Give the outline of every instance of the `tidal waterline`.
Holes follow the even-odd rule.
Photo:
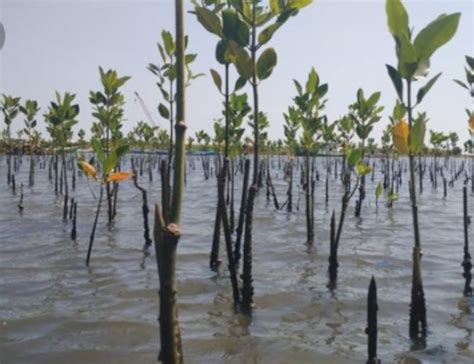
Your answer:
[[[419,198],[420,226],[424,252],[422,263],[428,314],[428,336],[426,350],[410,351],[408,320],[413,236],[406,173],[393,209],[387,209],[382,197],[376,210],[374,187],[383,179],[378,159],[374,183],[369,182],[362,220],[354,218],[354,203],[350,205],[339,248],[338,288],[332,293],[328,289],[329,228],[332,209],[340,210],[341,182],[330,175],[329,204],[325,205],[325,170],[322,159],[317,160],[321,178],[315,184],[315,242],[313,248],[306,245],[304,193],[299,185],[299,168],[295,169],[294,212],[277,211],[261,190],[256,197],[254,216],[254,265],[255,307],[251,321],[233,312],[231,285],[225,265],[225,248],[221,245],[222,264],[219,275],[209,270],[208,260],[212,239],[216,200],[216,178],[205,179],[197,156],[194,169],[188,167],[182,221],[185,230],[178,248],[178,302],[185,360],[190,363],[361,363],[366,361],[367,337],[365,333],[367,288],[372,274],[377,278],[379,313],[378,319],[379,331],[378,356],[384,362],[421,363],[471,363],[474,359],[472,331],[474,327],[473,301],[463,297],[462,259],[463,241],[462,178],[458,179],[443,200],[443,189],[432,190],[426,177],[424,191]],[[158,281],[153,248],[148,256],[143,254],[142,195],[129,180],[121,185],[116,220],[112,230],[107,229],[106,213],[100,216],[91,264],[87,269],[84,262],[96,204],[84,177],[78,177],[74,197],[77,202],[77,242],[70,240],[70,226],[62,223],[62,197],[56,197],[46,169],[37,170],[35,186],[27,188],[28,158],[23,156],[23,164],[15,179],[25,184],[22,214],[18,212],[19,188],[14,196],[4,183],[0,189],[1,210],[0,216],[0,360],[6,363],[155,363],[159,347],[158,312]],[[160,200],[159,177],[155,169],[154,182],[149,182],[146,173],[138,178],[140,183],[147,190],[150,205]],[[279,199],[284,202],[287,185],[278,166],[278,157],[273,158],[272,178]],[[241,195],[242,175],[237,174],[236,197]],[[0,164],[1,175],[5,176],[6,164],[4,159]],[[472,201],[469,206],[470,216],[474,211]]]

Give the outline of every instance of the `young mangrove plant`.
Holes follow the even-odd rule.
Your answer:
[[[336,288],[338,267],[339,265],[337,255],[346,213],[349,203],[357,188],[362,177],[365,176],[371,172],[371,168],[365,164],[363,157],[363,150],[352,145],[351,140],[353,136],[355,124],[351,117],[345,116],[338,121],[338,128],[340,135],[338,139],[344,154],[342,178],[344,192],[341,201],[341,209],[338,223],[336,224],[336,215],[334,210],[332,214],[330,225],[330,245],[329,266],[328,270],[329,280],[328,288],[332,290]],[[351,175],[356,174],[357,178],[355,184],[352,186]]]
[[[131,78],[127,76],[123,77],[119,77],[116,71],[112,70],[105,71],[99,66],[100,79],[104,90],[100,91],[91,91],[89,95],[89,99],[94,108],[92,115],[98,120],[98,126],[99,131],[97,140],[101,143],[106,158],[108,158],[111,151],[119,146],[123,137],[121,130],[122,126],[125,100],[123,94],[118,90]],[[106,193],[108,208],[108,220],[109,226],[112,222],[115,214],[113,202],[118,192],[118,185],[114,183],[112,191],[111,181],[106,181]]]
[[[25,119],[24,118],[25,127],[23,131],[28,137],[29,150],[30,158],[29,181],[29,185],[30,187],[34,185],[35,158],[35,152],[39,136],[38,132],[35,130],[37,123],[36,116],[40,109],[37,102],[33,100],[26,100],[24,105],[21,105],[19,108],[20,112],[24,115]]]
[[[466,82],[455,80],[455,82],[468,91],[471,97],[473,105],[474,105],[474,58],[467,55],[465,56],[467,64],[465,68]],[[473,106],[471,111],[466,107],[466,112],[468,116],[468,127],[471,138],[470,144],[471,146],[471,154],[472,152],[472,145],[474,141],[474,106]],[[474,194],[474,158],[471,158],[471,190]]]
[[[424,141],[425,125],[422,118],[417,124],[413,119],[413,110],[424,98],[441,74],[436,75],[418,90],[415,105],[412,97],[413,91],[413,83],[422,78],[426,77],[429,71],[430,60],[435,51],[448,42],[456,33],[461,13],[443,14],[423,28],[415,37],[410,27],[408,14],[401,0],[386,0],[386,11],[389,30],[395,40],[398,63],[397,67],[387,65],[388,73],[395,87],[400,102],[406,107],[408,115],[408,123],[402,120],[393,127],[394,144],[398,151],[409,155],[409,161],[410,179],[409,183],[414,231],[413,270],[409,332],[411,339],[425,339],[427,331],[426,310],[421,270],[421,242],[418,219],[418,208],[416,196],[415,165],[415,154],[421,150]]]
[[[310,245],[314,243],[314,193],[315,187],[313,158],[319,146],[318,141],[322,135],[322,130],[326,121],[326,116],[322,114],[327,101],[325,97],[328,91],[328,85],[320,82],[320,77],[313,67],[307,79],[304,90],[299,81],[293,80],[298,94],[294,98],[295,105],[302,128],[302,132],[300,144],[304,152],[305,159],[304,170],[304,181],[303,188],[305,192],[306,212],[307,242]]]
[[[97,157],[96,164],[100,169],[101,173],[97,172],[97,168],[92,165],[93,161],[87,162],[82,156],[78,162],[78,166],[87,177],[97,182],[100,186],[99,198],[92,230],[90,237],[86,261],[86,266],[89,266],[94,239],[102,202],[103,198],[104,185],[113,182],[117,183],[132,177],[133,173],[131,172],[119,172],[115,171],[119,162],[121,157],[127,153],[128,149],[128,145],[122,145],[117,147],[113,146],[109,148],[107,155],[100,141],[94,138],[91,142],[93,149]]]
[[[374,124],[381,119],[380,113],[383,111],[384,107],[376,105],[381,96],[380,92],[376,92],[366,98],[362,89],[357,90],[357,101],[349,107],[349,114],[355,125],[355,131],[360,140],[359,147],[362,152],[362,159],[365,159],[366,141],[373,129]],[[355,217],[360,217],[361,213],[362,205],[366,195],[365,188],[366,183],[365,179],[365,175],[362,175],[360,180],[359,193],[359,197],[356,202],[355,213]]]
[[[56,101],[51,103],[44,117],[47,124],[48,124],[47,129],[52,137],[55,145],[59,146],[59,150],[61,155],[61,161],[62,165],[61,170],[61,186],[64,185],[63,221],[67,221],[68,205],[69,194],[67,174],[66,153],[67,146],[73,135],[72,127],[78,123],[76,119],[80,110],[78,104],[73,104],[76,95],[66,92],[63,97],[56,91]],[[56,179],[57,175],[58,165],[56,160]]]
[[[152,73],[157,77],[157,85],[165,103],[159,103],[158,110],[160,116],[169,122],[168,158],[168,176],[170,176],[170,169],[172,164],[172,160],[174,137],[175,109],[176,99],[177,57],[176,53],[177,47],[176,43],[170,31],[163,30],[161,34],[162,42],[158,42],[157,45],[161,59],[159,64],[150,63],[147,68]],[[196,58],[197,54],[185,54],[185,67],[187,74],[186,85],[192,80],[203,75],[201,74],[193,74],[189,66]],[[185,49],[187,46],[187,37],[185,37]]]
[[[6,159],[7,163],[7,182],[9,186],[12,179],[12,171],[11,169],[13,148],[12,144],[11,135],[11,125],[14,119],[15,119],[19,112],[20,100],[22,99],[2,94],[3,98],[1,103],[0,108],[4,116],[4,121],[6,125],[6,131],[5,129],[6,139],[6,148],[7,155]]]

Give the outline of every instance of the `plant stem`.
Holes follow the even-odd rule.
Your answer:
[[[103,195],[103,187],[101,184],[99,199],[97,208],[94,222],[93,227],[90,238],[87,256],[86,261],[86,266],[89,266],[90,258],[94,239],[100,211]]]
[[[426,337],[426,311],[423,286],[421,271],[421,245],[419,232],[418,211],[416,196],[415,163],[413,152],[409,152],[410,186],[410,192],[414,232],[415,245],[413,251],[413,271],[411,295],[411,303],[410,316],[409,331],[411,339],[417,339]],[[411,96],[412,88],[411,80],[407,80],[407,106],[409,125],[409,132],[408,145],[411,145],[411,132],[413,124],[412,117],[412,111]]]
[[[256,65],[257,61],[256,56],[257,49],[256,38],[256,16],[257,6],[256,1],[253,1],[252,29],[252,34],[251,55],[253,67],[252,68],[252,79],[253,103],[254,133],[254,156],[253,177],[252,184],[258,191],[259,163],[259,107],[258,88],[258,84],[256,70]]]

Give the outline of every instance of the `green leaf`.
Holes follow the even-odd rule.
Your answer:
[[[424,141],[426,130],[426,120],[422,117],[418,117],[414,122],[410,132],[410,151],[415,154],[421,151],[424,146]]]
[[[431,88],[441,75],[441,73],[439,73],[439,74],[432,78],[426,85],[419,89],[418,93],[417,94],[417,103],[419,103],[423,100],[424,96],[428,93]]]
[[[353,167],[357,165],[361,160],[362,156],[362,151],[359,149],[353,149],[349,151],[351,152],[347,158],[348,165],[349,167]]]
[[[169,31],[163,30],[161,35],[162,35],[163,42],[165,50],[168,56],[171,57],[175,52],[175,46],[172,35]]]
[[[276,31],[280,28],[281,24],[282,23],[277,22],[275,23],[270,25],[261,31],[258,36],[258,41],[259,45],[263,45],[270,41]]]
[[[197,54],[188,54],[186,55],[185,56],[185,64],[188,65],[193,62],[194,62],[195,58],[196,60]]]
[[[275,50],[272,48],[268,48],[262,53],[257,62],[257,75],[260,80],[263,80],[269,77],[277,63],[277,56]]]
[[[280,4],[280,0],[270,0],[269,3],[270,9],[272,12],[272,13],[276,15],[280,13],[282,9],[281,8]]]
[[[118,147],[117,147],[116,151],[116,155],[118,160],[124,155],[128,152],[129,148],[129,146],[125,144],[126,145],[122,145]]]
[[[311,4],[313,0],[289,0],[288,2],[288,6],[291,8],[298,10]]]
[[[297,80],[293,80],[294,83],[296,88],[299,95],[302,95],[302,87],[300,83]]]
[[[455,79],[454,82],[455,82],[462,87],[468,90],[469,91],[470,91],[469,87],[463,82],[459,80]]]
[[[220,92],[222,93],[222,80],[220,74],[216,71],[214,69],[210,69],[211,75],[213,79],[214,83]]]
[[[381,93],[380,92],[376,92],[372,94],[367,101],[367,106],[369,109],[375,106],[380,99],[381,95]]]
[[[106,175],[110,174],[116,166],[117,160],[117,155],[114,149],[109,153],[109,155],[104,164],[103,165],[103,171],[104,175]]]
[[[105,162],[105,155],[101,144],[99,140],[95,139],[92,139],[91,141],[91,145],[96,154],[97,154],[97,158],[100,164],[103,165]]]
[[[235,86],[234,91],[235,92],[239,90],[244,87],[247,81],[245,78],[239,77],[236,82]]]
[[[198,20],[205,29],[210,32],[222,38],[223,33],[222,26],[219,17],[211,11],[205,8],[201,7],[196,7],[195,10]]]
[[[315,69],[313,68],[312,68],[307,81],[306,86],[306,92],[310,94],[313,94],[316,90],[319,84],[319,77]]]
[[[251,79],[253,74],[253,64],[251,59],[249,55],[246,50],[241,47],[234,41],[229,41],[229,48],[232,54],[233,62],[235,65],[240,76],[247,80]]]
[[[229,55],[228,42],[227,40],[222,40],[217,43],[216,48],[215,56],[217,61],[221,64],[224,65],[232,62]]]
[[[457,30],[461,14],[459,13],[455,13],[450,15],[442,15],[422,29],[416,37],[414,43],[417,55],[419,59],[429,59],[436,50],[445,44],[453,37]]]
[[[250,38],[250,32],[248,26],[243,22],[239,18],[237,14],[233,9],[227,9],[222,11],[223,23],[223,33],[225,37],[236,42],[241,46],[244,47],[248,45]]]
[[[389,31],[395,36],[400,37],[404,32],[407,36],[409,33],[409,19],[408,14],[404,6],[400,0],[386,0],[386,11],[388,23]]]
[[[467,55],[466,56],[465,55],[466,61],[471,69],[472,70],[474,70],[474,58]]]
[[[158,110],[161,116],[165,119],[169,119],[170,115],[170,113],[168,109],[164,104],[160,103],[158,107]]]
[[[415,73],[418,67],[416,51],[413,45],[409,39],[407,34],[402,33],[399,38],[400,42],[399,65],[398,69],[402,77],[409,79],[411,79]]]
[[[328,91],[328,85],[327,83],[319,86],[316,91],[317,94],[320,99],[324,97]]]
[[[378,199],[381,195],[383,191],[383,188],[382,183],[379,182],[377,185],[375,192],[376,199]]]
[[[368,174],[372,171],[372,168],[368,166],[363,162],[361,161],[362,162],[358,163],[356,169],[357,169],[357,173],[361,176],[364,176]]]

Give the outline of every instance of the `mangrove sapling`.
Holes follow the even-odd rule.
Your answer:
[[[466,55],[466,59],[467,65],[465,68],[466,78],[466,82],[458,80],[453,80],[459,85],[467,90],[471,97],[473,105],[474,103],[474,57]],[[471,111],[466,107],[466,112],[468,116],[468,127],[471,138],[465,145],[466,151],[472,154],[472,148],[474,141],[474,105]],[[471,155],[471,190],[474,194],[474,159]]]
[[[180,220],[182,200],[184,195],[185,161],[185,133],[186,129],[185,116],[185,85],[186,81],[185,66],[184,6],[182,0],[176,0],[176,76],[176,120],[175,127],[176,135],[173,176],[173,185],[169,215],[166,221],[158,205],[156,205],[154,235],[157,264],[160,283],[159,295],[160,299],[160,330],[161,350],[159,358],[163,363],[170,364],[183,363],[183,355],[176,300],[176,250],[181,235]],[[166,162],[162,165],[166,166]],[[162,184],[162,188],[166,183]]]
[[[430,142],[434,148],[434,164],[433,168],[434,172],[433,171],[434,179],[434,187],[436,190],[438,185],[437,180],[438,171],[441,171],[441,167],[439,166],[438,159],[442,154],[443,146],[448,140],[450,137],[442,132],[436,132],[430,129]]]
[[[82,158],[78,161],[78,166],[88,178],[97,182],[100,186],[100,192],[92,230],[90,237],[86,261],[86,266],[89,266],[90,259],[97,225],[103,198],[104,187],[107,183],[114,182],[120,182],[132,177],[133,173],[129,172],[114,172],[120,159],[128,150],[128,146],[124,145],[117,147],[112,147],[107,157],[101,143],[98,139],[93,139],[91,143],[93,149],[96,154],[96,164],[101,167],[100,175],[96,168],[91,163],[86,161]]]
[[[123,136],[121,130],[122,126],[125,100],[123,95],[119,90],[131,78],[127,76],[123,77],[119,77],[116,71],[112,70],[105,71],[99,66],[100,80],[104,91],[90,91],[89,96],[89,100],[93,106],[93,111],[92,115],[99,121],[92,126],[97,130],[92,134],[96,134],[95,140],[100,142],[105,155],[104,158],[108,157],[112,150],[117,148],[122,142]],[[110,182],[106,180],[106,192],[108,211],[108,222],[110,227],[114,217],[113,202],[115,188],[113,190]],[[117,167],[114,164],[113,168]]]
[[[66,148],[69,142],[72,138],[72,127],[77,124],[76,118],[79,113],[79,105],[71,103],[75,100],[75,95],[67,92],[62,96],[56,91],[56,101],[51,103],[44,117],[48,125],[47,129],[52,137],[55,144],[59,145],[61,156],[61,176],[60,183],[64,183],[64,194],[63,217],[63,221],[67,221],[68,203],[69,196],[67,175],[66,154]],[[56,159],[56,172],[57,174],[58,163],[58,159]]]
[[[201,7],[196,0],[194,2],[195,8],[194,12],[198,20],[204,28],[218,36],[219,40],[216,47],[216,59],[218,63],[224,66],[224,86],[222,81],[222,77],[219,72],[213,69],[210,70],[212,78],[219,92],[224,98],[224,126],[221,130],[224,141],[224,158],[230,158],[231,138],[231,128],[236,127],[231,120],[231,117],[235,119],[237,112],[242,111],[237,108],[239,106],[246,106],[245,114],[249,111],[245,95],[244,105],[239,105],[238,100],[238,96],[234,93],[245,85],[246,80],[242,78],[238,78],[231,96],[230,89],[230,66],[232,62],[229,52],[226,51],[227,45],[230,40],[234,40],[242,46],[246,46],[249,41],[249,34],[245,27],[239,20],[236,11],[228,6],[227,10],[219,1],[212,1],[204,2]],[[215,250],[219,243],[215,238],[219,239],[220,220],[219,222],[220,217],[217,213],[214,232],[213,247],[211,254],[211,268],[216,266],[217,255]],[[207,16],[210,14],[213,19],[218,21],[221,31],[217,32],[210,29]],[[224,185],[228,186],[229,180],[226,181],[227,176],[223,176],[224,180]],[[231,209],[231,225],[233,225],[233,209]],[[239,29],[244,30],[244,33],[238,33]],[[229,197],[229,188],[227,188],[227,196]],[[234,179],[231,173],[229,178]],[[234,110],[231,109],[233,105]],[[218,200],[218,207],[220,203]]]
[[[389,30],[396,42],[398,64],[397,68],[387,65],[389,75],[394,85],[401,103],[405,106],[408,112],[408,123],[400,121],[393,127],[394,144],[398,151],[409,155],[409,168],[410,174],[409,185],[414,231],[413,272],[409,329],[410,339],[425,339],[427,331],[426,311],[420,261],[421,261],[421,243],[418,220],[418,208],[416,196],[415,165],[415,156],[423,147],[426,124],[420,119],[414,122],[412,114],[414,109],[424,98],[438,78],[440,74],[431,79],[427,84],[419,89],[416,99],[417,104],[413,105],[412,94],[413,81],[426,77],[429,71],[430,58],[436,50],[448,42],[456,33],[460,17],[460,12],[448,15],[443,14],[420,31],[414,39],[409,23],[408,13],[400,0],[386,0],[386,10]],[[404,98],[404,83],[405,79],[406,89],[406,98]]]
[[[177,46],[170,31],[163,30],[161,34],[162,43],[158,42],[157,45],[161,59],[160,63],[155,64],[151,63],[146,68],[158,78],[157,85],[161,93],[164,100],[167,104],[159,103],[158,110],[160,116],[169,122],[168,157],[167,167],[171,169],[172,163],[174,136],[174,129],[175,117],[174,112],[176,101],[176,80],[177,76],[176,67],[177,56],[176,54]],[[185,54],[185,70],[187,73],[185,83],[187,87],[190,81],[203,75],[199,74],[194,75],[188,66],[197,58],[196,54]],[[185,37],[185,50],[187,47],[187,37]],[[170,170],[168,171],[167,176],[170,176]]]
[[[4,121],[6,125],[6,151],[7,173],[7,182],[9,186],[12,178],[12,167],[11,169],[13,147],[12,143],[11,134],[11,125],[14,120],[18,114],[21,99],[3,94],[3,99],[0,105],[0,108],[4,116]]]
[[[37,102],[33,100],[26,100],[25,104],[19,106],[20,112],[24,115],[25,119],[24,118],[25,127],[23,131],[28,137],[30,159],[29,182],[29,187],[33,186],[34,182],[34,170],[35,158],[34,160],[35,150],[37,145],[34,142],[38,140],[37,135],[37,131],[34,129],[37,125],[36,115],[40,109]]]
[[[344,193],[341,199],[341,210],[338,223],[336,227],[336,218],[334,210],[331,219],[330,250],[328,274],[329,274],[329,281],[328,288],[333,289],[336,287],[338,264],[337,255],[343,226],[345,219],[346,213],[349,203],[359,184],[361,177],[371,173],[371,168],[366,165],[363,159],[363,151],[358,148],[350,147],[348,139],[343,140],[345,159],[346,157],[346,166],[343,178]],[[356,182],[352,187],[351,178],[352,174],[357,174],[357,178]]]
[[[260,165],[259,153],[260,141],[260,119],[263,114],[259,110],[258,86],[260,82],[268,78],[271,74],[277,62],[277,56],[273,48],[266,49],[257,60],[257,54],[261,47],[269,41],[277,30],[292,16],[296,15],[299,9],[310,4],[312,0],[301,2],[270,2],[270,9],[265,8],[260,5],[260,0],[244,1],[235,1],[229,2],[230,7],[223,12],[223,16],[228,17],[229,21],[223,22],[216,13],[219,11],[219,6],[224,6],[219,0],[206,2],[210,4],[215,4],[217,10],[213,11],[199,5],[194,1],[196,14],[200,23],[210,32],[220,37],[224,35],[229,41],[219,43],[219,53],[223,55],[230,54],[232,61],[236,67],[240,77],[251,85],[253,94],[253,149],[254,157],[252,186],[258,190]],[[246,228],[246,244],[251,245],[251,227]],[[253,203],[247,203],[246,214],[254,215],[248,208],[253,208]],[[257,29],[265,27],[258,35]],[[274,23],[267,25],[274,18],[276,18]],[[244,259],[244,270],[246,270],[245,265],[248,259]],[[253,294],[252,290],[245,291]],[[251,223],[246,217],[245,221]]]
[[[298,94],[294,98],[295,107],[303,130],[300,140],[300,144],[304,152],[305,158],[303,183],[302,184],[305,192],[306,212],[307,238],[307,244],[314,244],[314,191],[315,181],[313,177],[314,169],[314,159],[313,155],[317,152],[318,146],[318,141],[322,136],[322,131],[327,117],[321,113],[325,108],[327,100],[325,97],[328,90],[328,84],[321,84],[319,76],[314,68],[311,69],[304,90],[298,81],[293,80]]]
[[[378,304],[377,303],[377,289],[376,282],[374,277],[372,276],[368,291],[367,304],[367,327],[365,332],[368,336],[368,359],[366,364],[380,364],[381,360],[377,359],[377,338],[378,334],[377,319]]]
[[[374,124],[381,119],[380,113],[383,111],[384,107],[376,106],[381,96],[380,92],[375,92],[370,97],[365,98],[363,90],[359,89],[357,92],[357,101],[351,105],[349,114],[355,125],[355,130],[360,140],[360,149],[362,152],[362,159],[366,158],[365,157],[366,141],[373,129]],[[365,198],[365,175],[361,176],[359,191],[359,197],[356,203],[355,216],[360,218],[361,214],[362,205]]]

